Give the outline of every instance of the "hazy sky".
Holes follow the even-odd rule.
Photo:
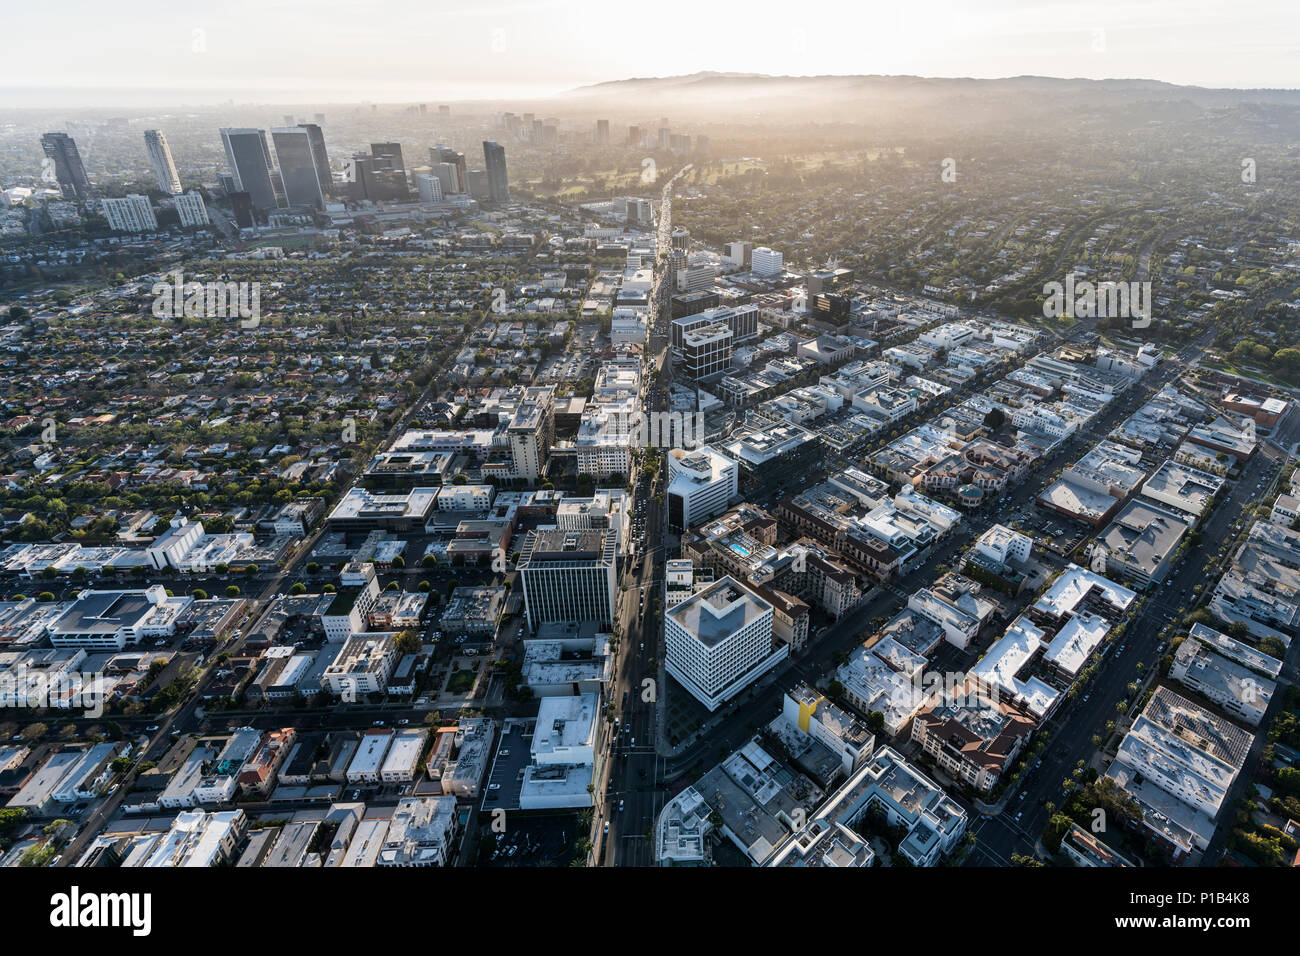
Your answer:
[[[223,101],[260,102],[412,101],[544,95],[603,80],[715,70],[786,74],[902,74],[989,77],[1029,74],[1090,78],[1139,77],[1211,87],[1300,87],[1300,0],[779,0],[344,0],[57,0],[10,4],[4,13],[5,53],[0,59],[0,106],[193,104]]]

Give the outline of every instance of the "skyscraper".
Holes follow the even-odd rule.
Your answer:
[[[53,161],[56,179],[65,198],[86,201],[91,197],[91,186],[75,142],[66,132],[51,132],[43,135],[41,141],[46,157]]]
[[[247,192],[255,208],[263,210],[277,208],[279,204],[271,176],[272,162],[265,130],[249,128],[222,128],[220,131],[229,167],[237,192]]]
[[[605,119],[596,120],[595,139],[595,144],[601,146],[608,145],[610,141],[610,133],[609,120]]]
[[[430,149],[430,163],[435,167],[439,164],[448,164],[455,168],[456,174],[451,190],[447,190],[447,184],[444,180],[444,193],[449,192],[464,193],[469,191],[468,185],[467,164],[464,154],[447,146],[439,145]]]
[[[144,137],[151,166],[161,191],[170,195],[180,195],[182,189],[167,139],[160,130],[144,130]]]
[[[493,141],[484,141],[483,145],[488,183],[488,191],[490,202],[508,202],[509,196],[505,150],[501,145]]]
[[[271,134],[287,203],[291,205],[307,205],[320,208],[324,201],[324,191],[318,177],[317,166],[308,130],[300,126],[273,128]]]
[[[389,142],[385,143],[371,143],[371,154],[377,161],[382,157],[390,157],[389,163],[385,167],[400,172],[405,172],[402,150],[400,143]],[[375,168],[385,168],[384,164],[377,162]]]
[[[333,180],[322,130],[318,123],[301,123],[300,127],[306,130],[310,141],[318,179],[323,193],[328,197]]]

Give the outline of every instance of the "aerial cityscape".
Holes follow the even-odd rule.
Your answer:
[[[726,47],[712,59],[646,51],[669,34],[579,1],[446,12],[455,82],[439,87],[437,55],[408,83],[401,38],[381,84],[386,31],[354,22],[369,65],[351,98],[319,63],[366,5],[333,4],[280,50],[321,39],[293,89],[278,65],[264,76],[210,24],[167,27],[159,63],[119,72],[92,58],[64,78],[0,82],[0,872],[38,873],[52,926],[106,926],[110,874],[156,868],[455,868],[459,871],[625,868],[929,868],[942,888],[979,868],[1129,871],[1141,892],[1178,892],[1300,862],[1300,89],[1286,89],[1269,34],[1295,11],[1262,14],[1258,49],[1224,26],[1224,59],[1198,74],[1136,27],[1076,24],[1062,76],[1014,51],[959,72],[910,57],[925,18],[901,13],[888,23],[901,49],[841,70],[841,40],[826,40],[835,73],[816,68],[823,19],[791,29],[800,57],[769,68]],[[518,47],[538,16],[538,44],[581,22],[592,35],[548,54]],[[1161,898],[1127,894],[1103,915],[1169,918]],[[1200,905],[1204,928],[1251,926],[1248,910]],[[1195,57],[1215,13],[1169,25]],[[1051,4],[1009,3],[1015,23],[1034,28]],[[567,57],[598,39],[604,52],[580,70]],[[184,895],[186,880],[119,884]]]

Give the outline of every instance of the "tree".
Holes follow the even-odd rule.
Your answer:
[[[879,711],[870,711],[866,720],[866,724],[869,730],[875,735],[879,736],[885,732],[885,722],[883,713]]]
[[[421,646],[418,636],[414,630],[403,630],[396,635],[394,639],[395,648],[400,655],[415,654],[419,652]]]

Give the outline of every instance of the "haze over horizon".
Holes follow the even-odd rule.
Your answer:
[[[41,36],[41,41],[13,44],[0,67],[0,106],[8,108],[210,105],[229,102],[304,103],[451,101],[546,98],[588,85],[634,77],[667,77],[710,71],[788,76],[895,75],[988,79],[1027,75],[1092,79],[1132,78],[1214,88],[1295,88],[1300,74],[1300,6],[1283,0],[1260,0],[1248,12],[1223,0],[1036,2],[1032,0],[933,0],[905,5],[869,0],[848,9],[829,0],[809,0],[797,9],[765,0],[736,8],[667,1],[651,16],[641,9],[580,0],[457,0],[447,9],[404,0],[372,0],[364,17],[343,0],[236,0],[217,17],[209,5],[190,0],[136,2],[129,22],[118,8],[74,0],[61,8],[62,23],[74,27],[51,39],[48,11],[33,4],[8,13],[9,36]]]

